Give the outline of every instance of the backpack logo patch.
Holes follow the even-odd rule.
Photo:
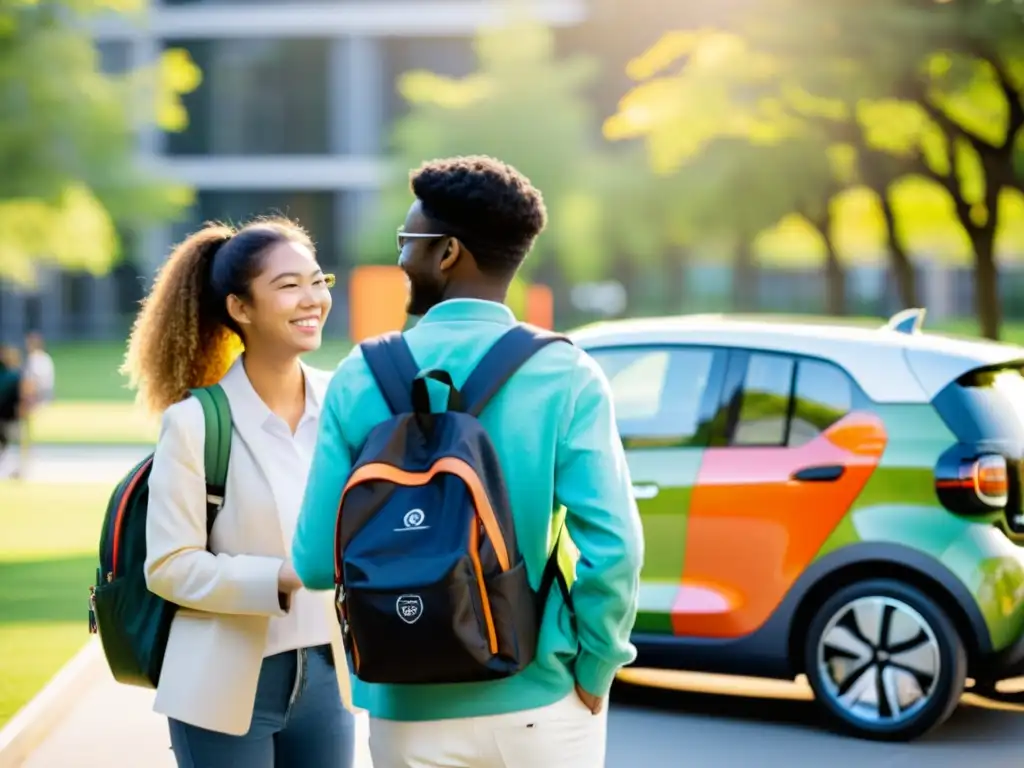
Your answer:
[[[423,530],[427,529],[431,526],[424,525],[425,519],[425,513],[422,509],[414,508],[405,513],[403,517],[403,527],[394,529],[396,532]]]
[[[423,603],[420,595],[401,595],[396,602],[396,611],[399,617],[406,623],[410,625],[414,624],[423,615]]]

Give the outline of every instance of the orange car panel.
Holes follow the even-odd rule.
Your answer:
[[[754,631],[766,621],[852,505],[879,462],[887,440],[882,420],[872,413],[853,412],[811,441],[799,447],[746,447],[710,448],[705,451],[690,507],[682,582],[672,613],[673,632],[678,635],[714,638],[740,637]],[[838,480],[821,482],[792,480],[794,472],[811,467],[839,464],[846,468]]]

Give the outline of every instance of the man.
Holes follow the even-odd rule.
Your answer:
[[[606,697],[617,669],[636,658],[629,637],[635,619],[642,557],[642,536],[628,469],[615,423],[609,385],[597,363],[574,346],[558,342],[545,347],[518,370],[479,416],[496,448],[510,495],[518,540],[535,589],[548,556],[552,500],[566,507],[566,528],[579,552],[572,597],[575,624],[558,590],[548,596],[536,659],[520,674],[493,682],[452,685],[374,685],[353,681],[355,703],[369,710],[374,768],[445,765],[472,768],[600,768],[604,763],[606,736]],[[541,194],[514,168],[488,157],[466,157],[429,162],[410,176],[414,200],[398,238],[401,265],[410,282],[409,313],[422,319],[404,335],[420,369],[448,370],[458,387],[493,343],[516,322],[504,302],[510,283],[547,221]],[[390,417],[389,410],[358,347],[340,364],[324,401],[318,443],[293,546],[294,567],[311,590],[333,587],[333,537],[340,498],[354,456],[372,428]]]

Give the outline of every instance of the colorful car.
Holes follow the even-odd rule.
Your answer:
[[[645,559],[634,640],[638,650],[637,666],[788,679],[804,674],[831,723],[862,738],[910,741],[942,723],[953,712],[970,677],[982,688],[1021,673],[1024,663],[1024,514],[1021,459],[1024,445],[1024,347],[951,338],[920,332],[923,310],[908,310],[882,329],[716,316],[614,321],[581,328],[572,337],[598,361],[608,376],[644,527]]]

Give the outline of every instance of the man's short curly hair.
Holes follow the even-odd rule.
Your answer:
[[[440,233],[457,237],[470,250],[482,272],[503,276],[514,273],[531,249],[536,238],[546,226],[547,215],[542,195],[525,176],[509,164],[488,156],[474,155],[435,160],[426,163],[410,174],[410,186],[413,193],[420,201],[425,215],[437,225]]]

